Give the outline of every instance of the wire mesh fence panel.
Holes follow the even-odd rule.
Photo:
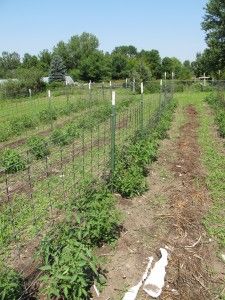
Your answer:
[[[76,110],[61,122],[57,119],[48,125],[50,129],[46,134],[45,139],[46,144],[40,144],[47,147],[40,158],[38,150],[28,145],[26,140],[15,144],[17,153],[10,164],[2,168],[0,175],[0,237],[1,259],[8,259],[12,265],[20,264],[23,272],[31,263],[31,257],[40,241],[52,227],[65,219],[70,209],[70,203],[75,200],[82,190],[83,183],[90,179],[107,181],[112,172],[113,165],[116,159],[116,150],[121,148],[139,132],[143,131],[146,127],[153,126],[160,117],[160,113],[163,107],[173,97],[173,88],[170,82],[164,83],[163,87],[159,88],[159,92],[141,94],[133,91],[133,87],[127,81],[127,85],[114,87],[116,91],[116,104],[112,107],[111,103],[112,87],[108,84],[91,85],[91,89],[86,86],[59,91],[60,95],[54,94],[52,100],[46,98],[38,103],[33,102],[30,112],[37,113],[41,107],[60,109],[67,107],[69,111],[75,104]],[[40,135],[39,131],[32,131]],[[28,107],[26,102],[23,107]]]

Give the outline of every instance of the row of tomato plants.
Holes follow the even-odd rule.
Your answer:
[[[91,288],[94,283],[100,284],[105,280],[101,265],[101,261],[96,255],[96,248],[101,247],[103,244],[115,242],[119,235],[121,228],[122,220],[122,216],[116,205],[117,200],[111,191],[119,193],[125,197],[132,197],[136,195],[140,195],[148,189],[146,182],[146,177],[148,174],[149,164],[157,159],[157,150],[159,146],[159,140],[167,137],[167,131],[170,125],[176,104],[172,101],[159,112],[155,116],[154,126],[150,126],[142,132],[137,132],[134,138],[121,148],[116,150],[116,160],[114,173],[109,176],[105,182],[100,182],[91,178],[87,178],[80,182],[77,193],[68,204],[66,216],[66,220],[56,225],[47,235],[40,244],[37,256],[38,260],[42,260],[42,266],[40,269],[44,275],[39,279],[40,285],[39,296],[44,294],[50,299],[89,299],[91,295]],[[18,299],[25,291],[25,282],[16,270],[2,268],[0,275],[0,295],[2,299]]]
[[[218,94],[212,93],[211,95],[206,98],[206,102],[210,104],[210,106],[214,109],[215,115],[215,121],[218,127],[218,129],[219,133],[222,138],[225,138],[225,100],[224,93],[216,93]]]
[[[70,144],[76,139],[80,138],[84,130],[89,131],[93,128],[104,122],[110,117],[111,111],[111,107],[106,102],[97,109],[91,112],[85,116],[76,120],[71,121],[63,127],[54,129],[51,134],[49,138],[45,138],[39,135],[32,136],[27,140],[26,147],[28,151],[32,156],[32,158],[37,160],[45,158],[48,155],[50,155],[52,145],[62,147]],[[26,165],[27,159],[20,154],[18,150],[12,149],[5,149],[1,154],[0,164],[2,168],[6,170],[7,173],[14,173],[25,169]],[[135,98],[131,98],[118,103],[117,108],[118,113],[127,108],[132,104]]]

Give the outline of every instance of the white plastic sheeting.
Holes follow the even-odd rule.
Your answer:
[[[159,297],[162,291],[162,287],[163,289],[165,279],[166,271],[165,269],[168,263],[168,253],[166,249],[160,248],[161,256],[160,260],[156,262],[154,266],[144,284],[143,290],[150,296],[154,298],[155,298]]]
[[[149,257],[149,261],[145,272],[142,277],[142,278],[137,285],[129,289],[128,291],[123,298],[123,300],[135,300],[137,296],[138,292],[141,287],[143,283],[146,279],[148,275],[149,271],[150,267],[151,269],[152,260],[153,262],[153,257]]]
[[[139,290],[144,283],[143,289],[148,295],[154,298],[158,298],[160,295],[164,286],[165,281],[166,269],[165,269],[168,263],[168,253],[166,249],[160,247],[161,257],[154,265],[155,266],[150,270],[151,265],[153,261],[153,257],[149,257],[149,262],[140,282],[136,285],[129,289],[127,293],[124,295],[123,300],[135,300],[139,291]],[[151,273],[148,275],[149,271],[149,269]]]

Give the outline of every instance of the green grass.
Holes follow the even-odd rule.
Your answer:
[[[218,146],[218,142],[214,138],[212,134],[211,128],[213,128],[214,123],[214,119],[212,115],[207,114],[202,105],[199,110],[200,116],[199,140],[202,150],[203,150],[202,155],[203,165],[207,168],[208,174],[207,173],[206,183],[211,195],[213,200],[213,204],[210,209],[204,221],[204,223],[208,231],[212,236],[216,238],[220,246],[225,250],[225,205],[224,201],[225,189],[225,156],[222,152]]]
[[[199,144],[201,148],[201,157],[202,163],[205,168],[207,173],[206,180],[206,184],[213,202],[207,214],[204,219],[204,224],[209,234],[215,238],[222,249],[225,249],[225,205],[224,201],[225,189],[225,157],[222,146],[223,140],[219,143],[214,137],[212,129],[215,125],[215,118],[213,114],[209,114],[207,105],[204,99],[210,95],[210,93],[184,93],[176,96],[179,100],[180,105],[184,108],[188,105],[193,105],[197,108],[199,122],[198,137]]]

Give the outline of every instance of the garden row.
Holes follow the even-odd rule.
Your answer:
[[[207,103],[209,103],[213,108],[215,112],[215,120],[218,127],[219,132],[221,137],[224,138],[225,138],[225,100],[224,95],[223,93],[219,93],[217,94],[212,94],[208,97],[206,99]]]
[[[6,141],[16,136],[20,136],[23,133],[29,130],[35,129],[41,125],[49,125],[53,126],[54,122],[63,117],[68,116],[72,114],[77,113],[90,108],[91,102],[87,100],[78,100],[74,103],[69,101],[62,105],[58,107],[54,104],[52,100],[46,100],[48,103],[46,107],[36,113],[32,112],[28,114],[24,114],[17,117],[11,117],[9,121],[6,120],[2,125],[1,123],[0,132],[0,142]],[[96,101],[94,106],[98,106],[100,101]]]
[[[212,199],[212,203],[210,209],[204,219],[204,225],[209,233],[217,242],[219,246],[218,255],[221,259],[221,254],[223,254],[225,249],[225,219],[224,215],[225,207],[224,197],[225,189],[225,157],[223,149],[225,134],[225,103],[224,94],[220,91],[219,93],[210,95],[206,100],[214,110],[214,114],[209,113],[202,109],[200,110],[201,116],[201,129],[199,133],[199,138],[203,151],[203,159],[205,166],[207,169],[207,174],[206,183]],[[215,139],[213,128],[216,123],[219,134],[222,139]],[[225,299],[224,288],[221,294],[221,299]]]
[[[37,297],[44,294],[51,298],[74,299],[78,300],[90,298],[91,288],[94,283],[99,284],[104,280],[104,276],[101,266],[101,262],[95,253],[96,247],[100,247],[104,244],[114,242],[119,234],[121,226],[122,217],[116,206],[116,200],[111,191],[112,189],[123,196],[130,197],[141,194],[147,190],[146,177],[148,173],[149,164],[157,158],[157,151],[159,144],[159,140],[164,138],[172,120],[173,111],[177,105],[172,101],[162,105],[144,131],[136,133],[132,140],[126,142],[124,146],[116,150],[117,152],[114,172],[105,181],[101,182],[91,179],[86,178],[80,183],[78,196],[73,196],[66,209],[66,218],[52,229],[43,240],[40,245],[38,253],[38,260],[41,260],[43,265],[40,269],[44,274],[39,280],[40,288]],[[0,296],[4,299],[18,299],[21,295],[26,293],[25,288],[26,283],[22,278],[17,271],[2,268],[0,276]]]
[[[85,132],[82,129],[82,136],[74,141],[71,145],[60,147],[51,148],[51,155],[47,156],[43,159],[35,159],[31,161],[30,157],[22,156],[23,160],[26,164],[26,168],[22,171],[0,177],[0,187],[1,206],[0,225],[0,245],[4,245],[4,249],[3,253],[9,253],[6,247],[10,248],[16,244],[19,248],[23,248],[40,232],[45,232],[51,225],[54,221],[54,217],[64,211],[64,206],[72,194],[86,175],[90,176],[101,177],[111,170],[107,164],[110,158],[112,129],[110,125],[110,117],[105,122]],[[133,136],[136,131],[140,128],[140,99],[119,113],[117,104],[117,114],[115,132],[117,146],[123,145],[125,140]],[[152,118],[160,102],[160,98],[158,94],[156,98],[145,99],[143,115],[144,123],[146,126],[149,119]]]
[[[48,155],[50,155],[52,145],[53,146],[57,146],[62,147],[73,143],[75,139],[79,139],[85,130],[89,131],[93,128],[95,128],[100,124],[106,121],[110,116],[111,112],[111,108],[109,103],[105,102],[98,107],[94,110],[88,112],[85,116],[79,115],[75,120],[71,121],[63,127],[57,128],[52,131],[49,138],[45,138],[39,135],[35,135],[30,137],[27,141],[26,145],[25,158],[20,154],[18,150],[12,149],[8,149],[4,150],[1,154],[1,166],[5,169],[7,173],[14,173],[25,169],[27,161],[27,150],[31,156],[29,160],[30,164],[33,158],[38,160],[44,158]],[[135,100],[134,96],[132,98],[121,101],[117,104],[117,112],[119,113],[130,106]]]

